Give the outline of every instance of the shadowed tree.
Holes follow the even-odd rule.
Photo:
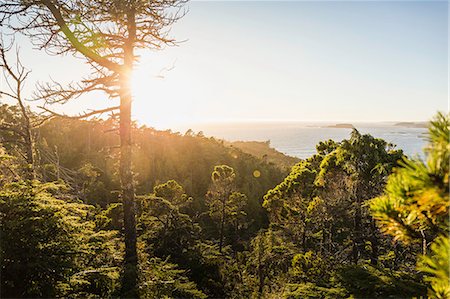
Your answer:
[[[225,229],[225,226],[234,218],[236,218],[243,213],[242,209],[247,201],[246,195],[235,191],[234,181],[235,179],[235,174],[234,169],[226,165],[214,166],[214,170],[211,176],[212,180],[212,186],[210,191],[208,191],[206,200],[209,207],[209,212],[212,217],[218,219],[219,223],[219,251],[222,252]]]
[[[78,83],[64,86],[56,82],[41,85],[37,97],[49,103],[65,103],[69,100],[93,91],[104,91],[109,98],[120,98],[120,106],[100,110],[77,116],[79,118],[120,109],[120,167],[121,193],[124,211],[125,261],[122,296],[127,297],[137,297],[137,260],[136,239],[135,200],[131,162],[132,145],[131,136],[131,110],[132,96],[130,86],[130,77],[137,57],[135,51],[140,48],[158,49],[176,42],[168,36],[168,28],[184,14],[181,10],[185,0],[165,0],[155,1],[133,0],[9,0],[0,2],[0,26],[14,32],[21,32],[30,38],[34,45],[52,54],[71,54],[84,57],[92,69],[91,75]],[[52,112],[44,108],[48,113]]]

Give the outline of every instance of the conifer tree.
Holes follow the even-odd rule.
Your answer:
[[[209,212],[211,216],[219,221],[219,251],[222,252],[223,248],[225,229],[226,224],[230,222],[233,217],[236,217],[243,213],[242,209],[247,200],[245,194],[235,191],[234,182],[236,174],[235,174],[234,169],[226,165],[214,166],[214,170],[211,176],[212,182],[212,186],[207,195],[207,204],[209,207]]]
[[[93,91],[104,91],[109,98],[119,98],[121,105],[87,113],[76,117],[81,118],[120,109],[120,166],[121,194],[124,212],[125,258],[125,262],[122,297],[137,297],[137,263],[135,205],[135,199],[132,168],[131,110],[132,106],[132,92],[130,86],[130,79],[137,57],[136,50],[144,48],[158,49],[166,45],[172,45],[175,41],[168,36],[168,28],[184,14],[180,12],[185,0],[144,1],[140,0],[31,0],[27,1],[15,0],[9,0],[0,2],[0,26],[16,32],[20,32],[28,36],[36,46],[54,54],[71,54],[84,57],[92,69],[92,74],[79,83],[63,86],[57,82],[41,85],[38,97],[49,103],[64,103],[71,99]],[[47,112],[56,114],[44,107]]]
[[[431,284],[429,295],[433,298],[450,298],[450,278],[449,251],[450,247],[449,230],[449,168],[450,146],[450,117],[439,112],[430,123],[428,131],[428,137],[429,143],[425,150],[426,162],[419,159],[405,159],[401,167],[396,170],[394,174],[390,176],[384,195],[372,200],[370,207],[373,216],[377,221],[383,232],[392,236],[396,240],[408,243],[415,243],[420,242],[422,246],[422,258],[419,264],[419,269],[431,275],[427,279]]]

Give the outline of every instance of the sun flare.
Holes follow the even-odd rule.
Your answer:
[[[182,68],[178,68],[169,57],[164,60],[151,60],[148,58],[137,68],[133,71],[130,82],[133,95],[133,115],[140,123],[159,128],[168,128],[180,123],[195,122],[194,99],[188,95],[194,93],[192,84],[190,84],[189,77]]]

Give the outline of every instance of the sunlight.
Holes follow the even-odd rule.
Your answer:
[[[0,298],[191,298],[196,299],[303,298],[450,298],[449,171],[450,141],[450,115],[448,111],[448,1],[189,1],[179,0],[133,1],[78,0],[48,1],[0,0]]]
[[[195,121],[195,110],[194,99],[188,95],[196,94],[187,74],[180,68],[175,65],[174,60],[169,57],[161,57],[164,59],[150,59],[153,57],[144,57],[142,63],[134,71],[131,77],[131,85],[134,101],[133,116],[141,124],[145,124],[149,126],[163,129],[172,127],[177,124]]]

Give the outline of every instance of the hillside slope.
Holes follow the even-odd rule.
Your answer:
[[[232,147],[238,148],[244,152],[252,155],[263,160],[276,165],[282,169],[288,170],[294,165],[300,161],[300,159],[296,157],[289,156],[282,153],[271,147],[269,141],[264,142],[256,141],[236,141],[234,142],[225,142],[225,145]]]

